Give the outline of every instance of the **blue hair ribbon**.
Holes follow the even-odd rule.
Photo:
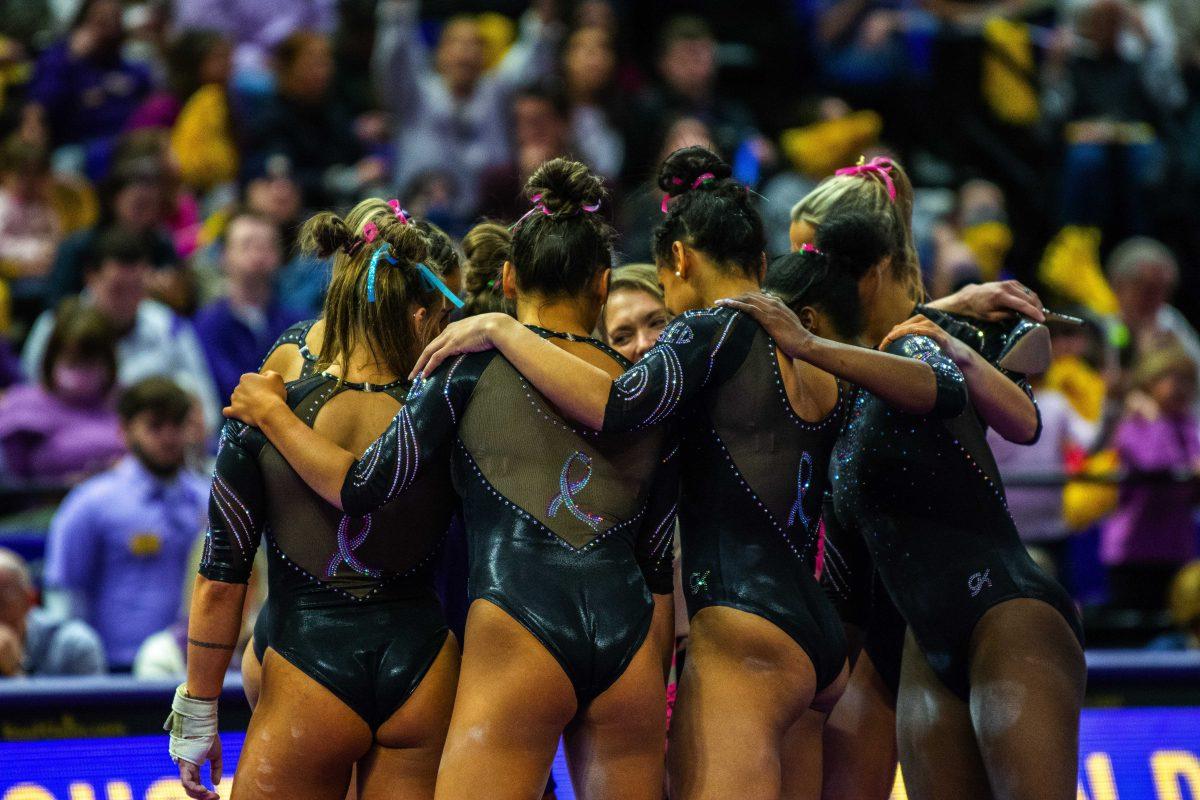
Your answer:
[[[391,248],[390,243],[384,242],[373,254],[369,263],[367,278],[367,299],[368,303],[376,303],[376,279],[378,264],[382,257],[386,259],[390,264],[394,265],[398,263],[396,258],[390,254]]]
[[[420,272],[423,279],[429,288],[439,291],[457,308],[462,308],[465,304],[437,275],[437,274],[423,263],[417,263],[417,267]]]

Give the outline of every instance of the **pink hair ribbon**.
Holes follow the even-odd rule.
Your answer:
[[[362,237],[368,244],[373,242],[377,237],[379,233],[377,225],[373,222],[368,222],[364,224]]]
[[[811,242],[806,242],[801,245],[800,249],[802,252],[821,255],[824,253]]]
[[[856,165],[839,169],[834,174],[838,176],[878,175],[886,187],[890,201],[895,202],[896,198],[896,188],[890,173],[893,166],[891,160],[883,157],[877,157],[868,162],[864,163],[866,157],[862,157]]]
[[[399,199],[393,199],[388,201],[388,205],[392,210],[396,218],[401,221],[402,224],[409,224],[410,218],[406,211],[402,208]]]

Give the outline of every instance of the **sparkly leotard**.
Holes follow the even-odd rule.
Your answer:
[[[289,345],[297,347],[300,355],[303,360],[299,377],[304,379],[315,373],[318,360],[317,354],[312,353],[307,343],[307,336],[318,320],[311,319],[296,323],[283,332],[272,346],[264,359],[264,363],[281,346]]]
[[[222,432],[210,499],[209,526],[199,573],[212,580],[245,583],[262,536],[267,537],[270,613],[259,618],[262,642],[341,699],[374,730],[389,718],[420,683],[449,633],[432,585],[431,564],[456,504],[449,473],[448,449],[427,455],[427,467],[406,493],[366,516],[349,517],[324,501],[304,483],[258,430],[230,421]],[[376,420],[381,431],[399,408],[407,386],[399,383],[372,391],[320,373],[288,384],[288,405],[311,427],[319,414],[332,426],[355,426]]]
[[[671,540],[678,498],[678,481],[666,427],[630,434],[603,434],[569,425],[502,356],[490,351],[457,357],[411,390],[403,411],[349,472],[342,492],[343,508],[360,514],[409,491],[411,482],[421,475],[431,451],[452,446],[454,484],[461,498],[468,545],[469,599],[494,603],[529,630],[558,661],[574,687],[580,706],[586,705],[620,677],[648,635],[653,609],[652,595],[672,592]],[[595,347],[623,367],[629,363],[606,346],[591,339],[573,339],[565,348]],[[542,337],[570,338],[537,328]]]
[[[969,405],[965,382],[958,368],[926,337],[908,336],[889,344],[889,352],[925,361],[933,368],[939,384],[939,401],[933,413],[922,417],[899,412],[869,393],[857,391],[831,463],[833,509],[838,524],[861,535],[888,595],[902,614],[932,668],[946,686],[965,699],[969,691],[968,650],[972,630],[988,609],[1011,598],[1037,598],[1057,608],[1082,642],[1082,625],[1068,594],[1031,561],[1009,516],[999,475],[986,441],[984,424]],[[985,333],[948,315],[921,308],[922,313],[988,357],[998,352]]]
[[[630,430],[678,415],[682,434],[680,454],[681,490],[680,530],[683,555],[683,580],[689,616],[708,606],[727,606],[760,616],[786,632],[806,653],[814,665],[821,689],[838,677],[845,660],[844,634],[835,612],[812,575],[817,533],[829,457],[842,417],[842,399],[825,419],[810,424],[796,415],[788,399],[779,370],[775,343],[754,320],[736,311],[714,308],[685,313],[663,331],[658,344],[613,385],[604,419],[604,430]]]

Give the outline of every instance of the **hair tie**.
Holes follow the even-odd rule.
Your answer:
[[[387,204],[392,210],[396,219],[400,220],[401,223],[406,225],[410,223],[410,218],[406,211],[402,208],[399,199],[392,199],[387,202]]]
[[[801,245],[800,250],[802,252],[820,255],[824,255],[824,252],[816,247],[812,242],[806,242]]]
[[[840,176],[877,175],[885,185],[888,193],[889,200],[894,203],[896,199],[896,187],[890,174],[893,164],[889,158],[877,157],[866,163],[863,155],[856,165],[836,170],[835,175]]]
[[[715,174],[711,172],[705,172],[698,176],[691,185],[689,191],[693,191],[710,182],[714,181],[716,178]],[[661,209],[664,214],[668,213],[668,203],[672,196],[668,193],[665,193],[662,200]],[[672,184],[676,186],[683,185],[684,181],[677,176],[672,179]],[[681,192],[674,196],[679,196],[687,192]]]

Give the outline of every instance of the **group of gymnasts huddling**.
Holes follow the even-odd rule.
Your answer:
[[[528,179],[529,212],[508,227],[485,223],[465,239],[471,269],[490,259],[493,270],[468,274],[468,312],[489,309],[449,324],[461,278],[453,244],[433,225],[410,218],[397,201],[365,200],[343,217],[320,212],[305,225],[301,243],[334,264],[322,318],[286,332],[258,374],[244,376],[229,405],[212,483],[210,526],[191,605],[187,672],[166,725],[184,789],[193,798],[216,798],[199,776],[205,761],[221,772],[216,700],[237,641],[252,561],[266,548],[269,594],[244,661],[262,674],[246,683],[254,707],[231,796],[321,798],[541,798],[561,738],[576,796],[594,798],[887,798],[899,760],[910,798],[1075,798],[1079,713],[1086,681],[1079,618],[1067,594],[1032,563],[1019,541],[984,434],[988,426],[1016,443],[1036,440],[1041,422],[1025,376],[1045,366],[1047,342],[1036,295],[1015,282],[975,287],[926,305],[911,233],[912,187],[900,165],[883,158],[838,171],[795,206],[791,253],[767,263],[764,226],[748,190],[717,155],[694,146],[670,154],[657,175],[666,199],[651,245],[667,308],[677,314],[636,364],[592,336],[605,307],[615,246],[602,181],[582,164],[555,158]],[[433,568],[454,526],[464,534],[469,610],[461,642],[450,631],[433,586]],[[665,683],[674,655],[673,556],[677,537],[690,631],[668,730]]]

